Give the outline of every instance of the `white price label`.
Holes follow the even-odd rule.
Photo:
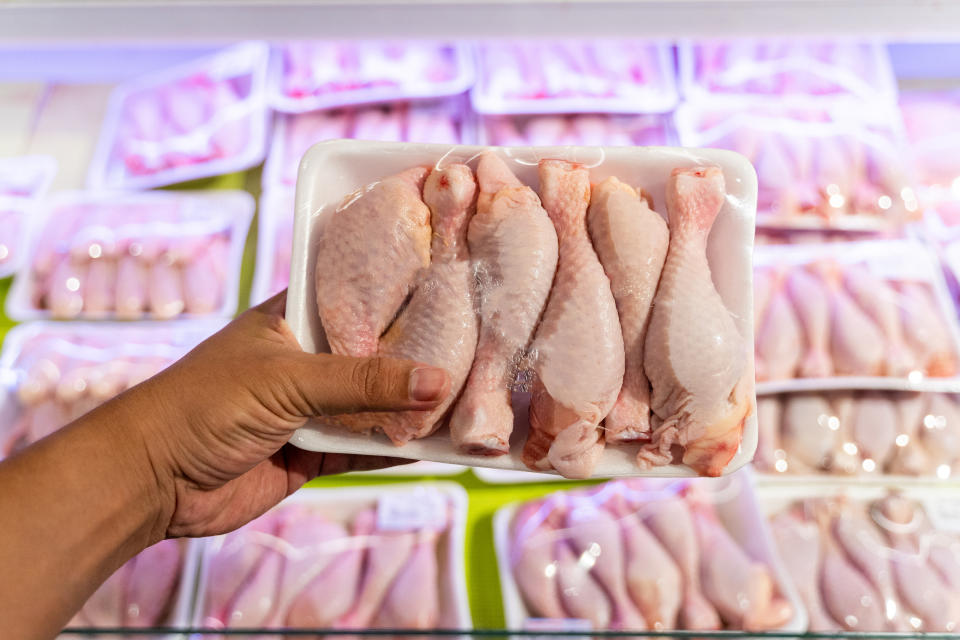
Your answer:
[[[378,501],[377,515],[378,529],[385,530],[445,529],[447,525],[448,517],[448,501],[440,492],[432,488],[419,487],[411,491],[385,493]]]
[[[556,632],[569,632],[580,631],[588,633],[592,630],[592,622],[586,619],[560,618],[527,618],[524,623],[524,631],[536,632],[541,631],[545,633]],[[584,636],[565,636],[565,640],[588,640],[590,636],[585,634]],[[547,640],[549,636],[532,636],[539,640]]]
[[[954,532],[960,532],[960,498],[942,498],[940,499],[928,499],[925,503],[924,508],[934,528],[941,531]]]

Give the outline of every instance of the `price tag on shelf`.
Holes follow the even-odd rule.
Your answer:
[[[400,530],[445,529],[448,521],[448,502],[444,495],[435,489],[427,487],[418,487],[409,491],[388,492],[381,496],[378,502],[377,513],[378,528],[382,530]]]
[[[960,498],[930,498],[925,501],[924,505],[924,509],[928,516],[931,523],[936,530],[956,533],[960,532]]]

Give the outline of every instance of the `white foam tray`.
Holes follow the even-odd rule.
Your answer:
[[[472,628],[466,585],[464,564],[466,523],[468,500],[466,492],[459,484],[448,482],[427,482],[423,483],[328,489],[303,488],[285,499],[278,508],[292,504],[299,504],[322,507],[325,515],[335,521],[347,524],[354,515],[365,508],[377,505],[379,499],[386,494],[406,494],[419,487],[436,490],[449,500],[452,510],[449,528],[438,541],[440,617],[439,626],[446,629],[466,630]],[[192,617],[193,626],[205,626],[204,600],[206,592],[211,552],[224,536],[194,541],[199,548],[199,573]]]
[[[140,203],[148,204],[160,201],[182,200],[191,205],[190,211],[199,217],[210,211],[217,211],[218,215],[209,217],[224,220],[223,229],[230,230],[230,244],[223,301],[219,309],[210,314],[180,314],[176,319],[196,319],[213,316],[232,316],[237,312],[239,280],[246,238],[255,208],[255,201],[246,191],[212,190],[204,191],[99,192],[95,191],[59,192],[44,199],[43,204],[29,220],[26,244],[26,255],[6,299],[6,314],[20,322],[52,318],[51,312],[33,305],[32,260],[41,235],[50,217],[60,207],[72,204],[99,202],[135,206]],[[106,319],[114,319],[113,313],[105,315]]]
[[[595,183],[613,174],[640,185],[651,194],[657,210],[664,214],[665,183],[673,168],[716,165],[724,171],[728,196],[709,237],[707,252],[716,287],[744,339],[752,368],[752,254],[757,184],[752,166],[740,154],[719,150],[690,150],[673,148],[557,147],[500,147],[496,149],[523,182],[536,186],[536,162],[543,158],[560,158],[580,162],[591,168],[591,178]],[[293,252],[286,318],[304,350],[313,353],[329,351],[316,307],[314,280],[316,253],[322,220],[345,196],[370,183],[413,166],[472,161],[488,147],[372,142],[340,140],[317,144],[308,151],[300,165],[297,187]],[[290,442],[301,448],[318,451],[395,456],[465,465],[528,471],[520,457],[527,426],[526,413],[519,412],[508,454],[499,457],[471,456],[453,450],[446,430],[396,448],[383,434],[364,434],[312,421],[296,432]],[[671,465],[640,472],[635,463],[637,446],[607,447],[595,470],[594,477],[637,476],[691,476],[695,473],[686,465]],[[733,472],[751,460],[757,444],[757,418],[751,414],[746,423],[740,448],[723,473]]]
[[[16,273],[23,261],[28,222],[38,206],[38,202],[51,185],[57,170],[56,159],[51,156],[32,155],[0,158],[0,211],[4,210],[16,212],[20,219],[19,231],[16,238],[6,237],[5,233],[0,234],[0,243],[5,239],[16,243],[16,255],[4,264],[0,265],[0,279]],[[32,187],[28,192],[17,195],[7,194],[6,190],[10,187],[27,183]]]
[[[940,312],[950,331],[956,353],[960,355],[960,325],[938,262],[925,245],[915,240],[873,240],[861,242],[762,246],[756,249],[754,259],[756,267],[779,264],[794,266],[806,264],[821,259],[831,259],[842,265],[865,262],[873,273],[885,279],[907,279],[927,283],[932,289]],[[756,384],[757,395],[769,395],[788,392],[852,389],[870,389],[941,392],[960,392],[960,376],[937,378],[918,375],[908,378],[876,376],[835,376],[820,378],[800,378],[760,382]]]
[[[173,67],[141,76],[118,86],[111,94],[97,146],[91,159],[86,185],[93,189],[120,189],[141,190],[244,170],[259,164],[264,159],[270,112],[266,100],[266,80],[269,50],[264,42],[249,41],[228,47],[214,54]],[[248,142],[244,149],[238,154],[170,168],[142,175],[131,174],[127,171],[122,157],[116,155],[122,133],[121,121],[124,115],[124,106],[130,96],[143,91],[160,91],[167,85],[194,75],[210,72],[221,78],[248,77],[250,85],[249,93],[235,103],[223,109],[209,122],[178,137],[211,136],[219,123],[229,118],[248,118]]]
[[[746,469],[720,480],[698,480],[709,495],[716,499],[715,505],[717,514],[731,536],[744,550],[748,556],[765,564],[770,568],[780,593],[791,602],[794,612],[793,617],[775,632],[802,632],[806,630],[808,621],[806,611],[778,555],[765,518],[759,507],[750,472]],[[528,620],[533,617],[527,609],[513,575],[510,559],[511,543],[510,526],[515,514],[522,503],[511,503],[497,510],[493,519],[494,541],[507,629],[524,629]],[[667,490],[681,481],[658,480],[652,482],[654,490],[658,489]]]

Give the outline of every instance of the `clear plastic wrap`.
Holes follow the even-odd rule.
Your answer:
[[[475,74],[473,56],[466,45],[425,42],[377,42],[316,41],[312,42],[291,42],[274,48],[271,65],[269,101],[273,108],[282,112],[297,113],[357,104],[419,98],[441,97],[463,93],[473,84]]]
[[[446,483],[424,483],[417,486],[401,485],[329,490],[302,489],[273,510],[234,532],[203,541],[194,625],[207,628],[376,629],[468,629],[472,626],[467,601],[463,563],[466,508],[466,494],[458,485]]]
[[[959,328],[939,265],[923,244],[910,240],[879,241],[762,247],[756,249],[754,286],[755,362],[759,394],[832,389],[887,389],[941,391],[960,391]]]
[[[758,493],[764,512],[770,519],[770,528],[784,565],[808,613],[810,632],[826,633],[837,631],[880,633],[955,632],[960,622],[960,543],[955,528],[945,528],[936,516],[954,511],[956,503],[948,489],[912,488],[891,492],[881,487],[856,486],[841,490],[825,485],[769,486]]]
[[[123,324],[117,323],[75,323],[67,324],[41,321],[15,327],[7,335],[0,360],[0,457],[4,457],[54,431],[132,386],[162,370],[223,325],[222,321]]]
[[[914,167],[919,184],[926,188],[951,190],[955,193],[960,192],[960,160],[956,159],[955,151],[960,140],[960,91],[912,91],[902,93],[900,97],[900,107]]]
[[[468,115],[468,106],[463,98],[453,99],[384,103],[359,107],[335,109],[294,115],[280,115],[276,118],[272,142],[263,175],[263,187],[268,190],[279,186],[292,188],[296,183],[299,162],[309,148],[318,142],[346,138],[391,142],[409,141],[422,143],[459,144],[471,143],[475,135],[475,127]]]
[[[827,474],[843,477],[876,478],[881,476],[885,482],[904,481],[919,478],[951,480],[960,469],[960,406],[955,395],[930,393],[858,391],[793,393],[759,397],[757,406],[759,441],[753,464],[760,471],[793,482],[798,474]]]
[[[894,229],[920,217],[918,197],[911,183],[902,136],[893,117],[871,123],[855,109],[797,108],[742,102],[738,104],[684,104],[676,111],[675,120],[681,144],[685,146],[726,148],[740,152],[751,160],[759,176],[758,224],[767,227],[861,231],[877,231]]]
[[[854,101],[867,110],[895,103],[897,93],[896,82],[885,44],[880,42],[790,40],[779,38],[775,40],[742,39],[738,41],[719,41],[681,42],[678,47],[678,65],[682,93],[686,99],[714,103],[725,98],[748,98],[754,102],[776,102],[787,100],[793,105],[813,105],[827,101]]]
[[[56,172],[56,162],[52,157],[42,156],[20,156],[0,159],[0,278],[5,277],[16,271],[19,266],[22,256],[27,219],[37,204],[37,199],[44,194],[49,187]]]
[[[236,311],[239,274],[244,245],[255,204],[245,191],[124,193],[98,192],[64,192],[47,198],[30,221],[25,261],[6,301],[7,314],[20,321],[51,317],[59,319],[169,319],[182,316],[232,315]]]
[[[718,481],[678,481],[622,480],[576,491],[553,493],[538,501],[505,506],[494,515],[494,532],[507,629],[652,631],[661,632],[676,629],[699,631],[729,630],[799,632],[806,628],[805,612],[778,559],[765,522],[756,503],[748,474],[741,472]]]
[[[291,442],[306,449],[396,456],[502,469],[556,471],[568,476],[724,474],[749,461],[755,444],[752,385],[750,287],[755,175],[742,158],[728,152],[600,147],[495,148],[337,141],[313,146],[300,166],[287,320],[305,351],[389,355],[441,365],[451,373],[451,394],[434,413],[338,416],[312,422],[295,434]],[[630,327],[630,355],[626,357],[617,307],[604,270],[620,271],[617,262],[600,263],[593,247],[615,248],[621,239],[634,238],[633,255],[654,255],[645,242],[662,237],[658,251],[666,252],[666,225],[662,218],[668,182],[677,190],[675,216],[699,216],[696,229],[679,227],[680,244],[691,241],[691,263],[680,248],[663,273],[686,273],[705,290],[696,304],[683,305],[689,320],[673,322],[653,308],[647,342]],[[651,210],[631,187],[610,179],[595,193],[627,198],[624,206],[661,231],[649,235],[636,231],[606,233],[599,222],[592,239],[575,221],[586,214],[587,203],[579,193],[566,201],[561,194],[618,176],[637,182],[657,208]],[[706,346],[696,349],[697,366],[680,374],[682,388],[671,394],[671,368],[685,366],[650,346],[668,343],[671,332],[690,322]],[[637,370],[645,343],[655,410],[664,419],[643,430],[649,418]],[[673,300],[692,295],[668,277],[659,281],[659,268],[642,290]],[[623,407],[638,427],[617,429],[618,438],[610,437],[612,408],[620,406],[620,388],[626,389]],[[471,222],[474,182],[470,166],[479,160],[481,186],[478,207],[491,223]],[[569,215],[575,240],[560,242],[560,270],[554,279],[555,225],[565,229]],[[670,398],[688,398],[697,408],[674,415]],[[538,170],[546,181],[543,205],[533,188]],[[687,208],[689,193],[699,193],[709,205]],[[683,464],[673,459],[671,446],[684,440]],[[608,202],[599,199],[593,217],[603,221]],[[701,372],[716,383],[697,391]],[[465,254],[468,223],[474,249]],[[395,322],[398,309],[412,289],[414,293]],[[429,202],[440,225],[430,227]],[[432,260],[425,260],[423,250],[432,243]],[[480,326],[472,300],[480,300]],[[448,429],[442,413],[452,406]],[[580,304],[586,313],[564,312]],[[615,293],[640,293],[628,286]],[[463,398],[451,403],[462,386]],[[508,203],[504,214],[492,212]]]
[[[674,141],[675,135],[672,129],[672,120],[667,116],[656,114],[636,115],[584,114],[551,114],[545,115],[510,116],[489,116],[482,118],[478,143],[502,146],[547,145],[666,146]]]
[[[105,581],[67,625],[67,629],[74,627],[124,628],[137,629],[188,626],[194,593],[197,558],[187,540],[161,540],[126,563]]]
[[[581,41],[560,42],[512,41],[483,43],[477,46],[478,66],[477,83],[471,91],[473,109],[482,114],[583,113],[661,113],[670,111],[676,105],[678,97],[673,65],[672,47],[669,43],[633,40]]]
[[[268,51],[265,43],[248,42],[225,49],[214,55],[138,78],[117,87],[111,96],[106,117],[88,175],[88,187],[96,189],[145,189],[243,170],[259,164],[265,156],[268,116],[265,91]]]

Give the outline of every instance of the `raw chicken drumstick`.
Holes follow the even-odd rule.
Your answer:
[[[420,269],[430,265],[430,212],[420,195],[429,169],[418,167],[384,179],[347,197],[325,223],[319,242],[316,269],[316,296],[320,318],[332,353],[368,358],[377,354],[380,337],[414,286]]]
[[[653,299],[667,252],[669,233],[666,223],[633,188],[612,177],[593,188],[587,219],[591,240],[606,274],[609,278],[616,303],[624,342],[625,366],[623,385],[615,405],[606,417],[604,424],[607,442],[624,442],[645,438],[649,435],[650,385],[643,368],[643,346]]]
[[[496,154],[488,152],[480,157],[477,173],[480,189],[476,214],[470,222],[468,240],[471,258],[479,279],[480,330],[474,362],[462,396],[456,405],[450,419],[450,432],[454,446],[463,451],[477,455],[500,455],[509,451],[509,440],[514,424],[510,392],[517,368],[529,345],[549,294],[557,263],[557,235],[535,191],[520,183]]]
[[[645,345],[644,366],[652,385],[652,410],[661,423],[653,430],[651,444],[642,446],[637,463],[643,468],[671,463],[673,445],[683,446],[683,462],[702,475],[718,476],[737,451],[745,422],[753,408],[751,398],[752,372],[748,366],[745,343],[713,283],[706,254],[707,236],[725,200],[724,178],[719,167],[692,169],[675,169],[667,182],[666,199],[671,235],[666,261],[655,298]]]
[[[539,166],[542,201],[557,231],[559,243],[559,262],[551,294],[534,341],[536,378],[530,405],[530,432],[523,451],[523,462],[533,469],[554,469],[569,479],[589,477],[605,446],[598,425],[614,405],[623,381],[624,365],[623,338],[609,281],[590,242],[585,221],[590,195],[589,173],[583,166],[559,160],[543,160]]]
[[[455,164],[446,168],[432,170],[424,185],[424,198],[431,212],[433,233],[431,266],[421,273],[410,301],[387,332],[380,340],[378,355],[421,362],[444,368],[449,372],[451,385],[449,395],[440,405],[429,411],[363,413],[340,416],[335,419],[355,430],[365,430],[374,427],[380,428],[398,446],[430,434],[438,427],[442,418],[458,395],[466,379],[473,361],[477,340],[477,320],[474,304],[474,278],[468,254],[466,237],[468,225],[474,211],[476,187],[472,172],[466,165]]]

